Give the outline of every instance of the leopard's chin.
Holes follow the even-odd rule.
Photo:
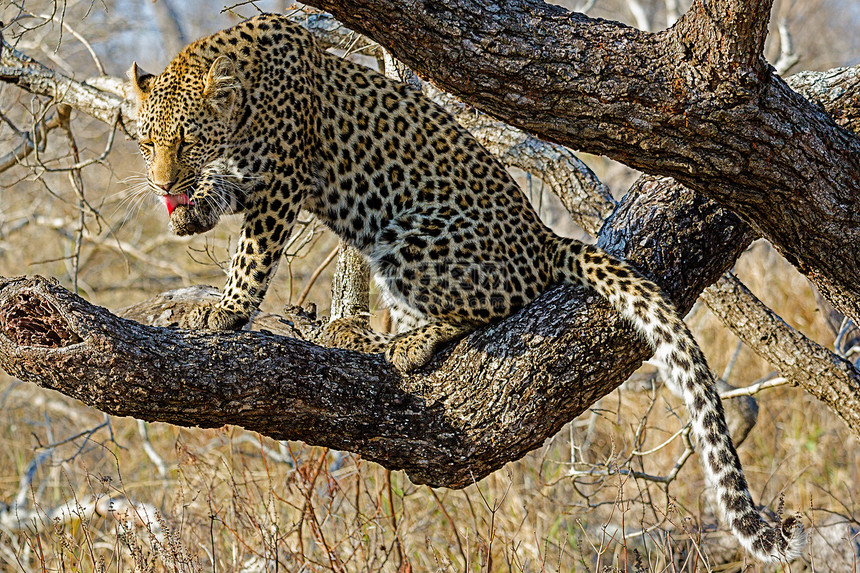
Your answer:
[[[198,209],[193,206],[179,205],[174,208],[169,218],[169,227],[173,233],[179,236],[186,236],[203,233],[210,230],[216,225],[218,221],[216,217],[207,217]]]

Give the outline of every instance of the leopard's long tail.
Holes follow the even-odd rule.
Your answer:
[[[658,287],[627,264],[595,247],[570,239],[559,239],[555,253],[554,264],[555,280],[589,285],[609,301],[613,307],[629,320],[654,349],[654,358],[661,363],[684,398],[692,421],[692,429],[709,484],[715,491],[715,497],[731,530],[746,549],[760,561],[789,561],[801,555],[806,540],[803,526],[797,518],[788,518],[777,528],[769,526],[761,517],[754,505],[739,458],[731,440],[721,401],[715,389],[713,376],[700,349],[677,311],[664,297]]]

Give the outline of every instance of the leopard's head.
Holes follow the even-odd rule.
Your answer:
[[[147,164],[147,178],[150,190],[162,198],[166,206],[172,230],[180,236],[204,232],[215,226],[222,214],[240,209],[244,199],[242,186],[236,182],[237,174],[231,173],[229,155],[238,120],[237,105],[242,99],[242,82],[230,57],[223,55],[211,60],[183,52],[158,76],[146,73],[134,63],[128,73],[129,81],[128,95],[136,114],[138,144]]]

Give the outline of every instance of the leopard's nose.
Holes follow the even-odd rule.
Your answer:
[[[171,182],[163,183],[156,183],[156,186],[166,192],[170,192],[169,191],[172,187],[174,185],[175,181],[169,181]]]

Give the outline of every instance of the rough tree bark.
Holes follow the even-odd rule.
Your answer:
[[[833,304],[858,322],[860,317],[860,211],[860,141],[825,112],[790,89],[763,60],[762,53],[771,1],[695,0],[687,13],[668,31],[652,34],[607,21],[592,19],[537,0],[517,0],[500,4],[483,0],[311,0],[306,3],[332,12],[340,21],[378,41],[412,69],[481,110],[529,132],[576,149],[603,154],[648,173],[668,175],[737,212],[815,284]]]

